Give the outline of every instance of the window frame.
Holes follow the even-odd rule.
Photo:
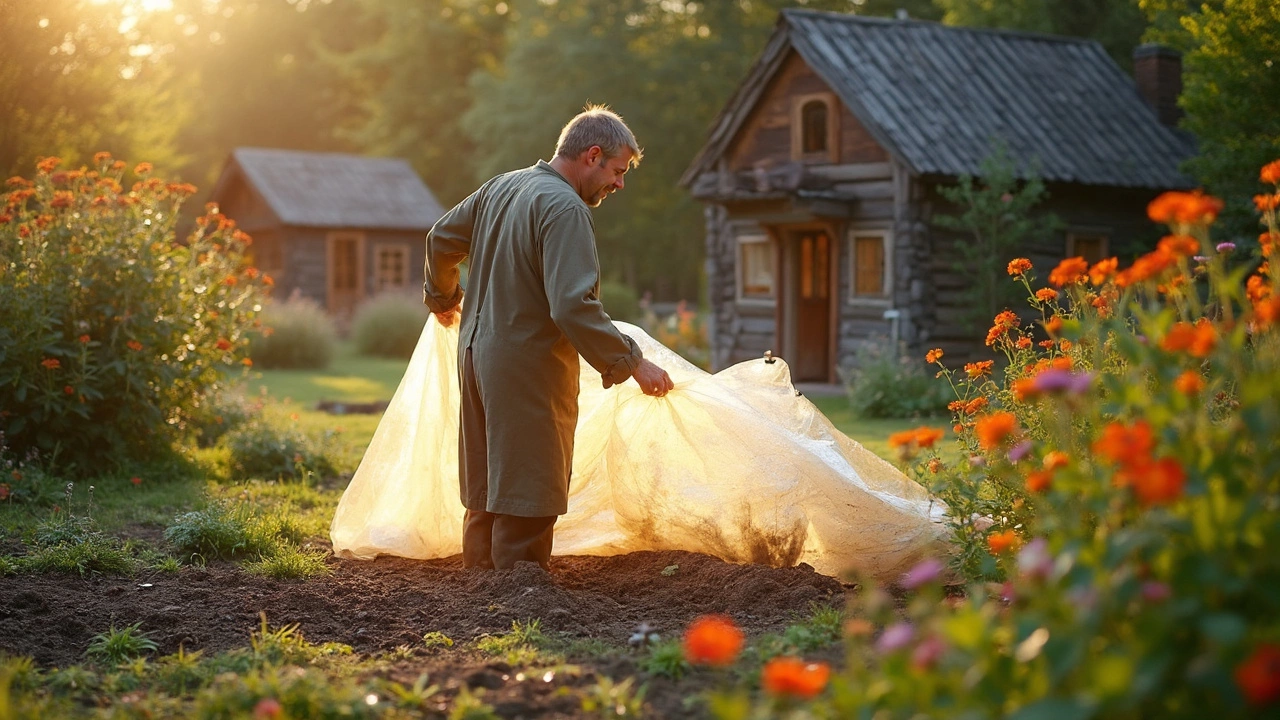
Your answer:
[[[778,262],[776,245],[773,238],[762,230],[751,229],[733,233],[734,251],[735,298],[737,303],[745,305],[762,306],[773,306],[777,304],[778,290]],[[746,245],[763,245],[772,265],[772,279],[769,295],[747,294],[745,290],[745,275],[744,251]]]
[[[1109,228],[1095,228],[1079,227],[1067,230],[1065,241],[1065,254],[1064,259],[1082,256],[1076,249],[1076,243],[1078,238],[1102,238],[1102,249],[1099,260],[1111,257],[1111,233]]]
[[[853,305],[892,307],[894,290],[894,273],[893,232],[891,228],[883,227],[852,227],[847,232],[849,283],[846,302]],[[882,292],[878,295],[857,295],[857,238],[870,236],[879,237],[882,243],[884,262],[882,270]]]
[[[840,118],[839,107],[834,93],[828,92],[799,94],[792,98],[791,114],[791,156],[793,161],[809,163],[824,163],[835,164],[839,162],[840,152],[839,144],[840,140],[839,127]],[[803,110],[806,105],[816,101],[825,104],[827,112],[827,146],[825,150],[806,153],[803,149],[804,132],[803,121]]]
[[[411,249],[408,243],[384,241],[373,243],[373,289],[375,294],[380,294],[386,292],[404,292],[410,290],[410,263],[412,255]],[[383,252],[389,250],[397,251],[402,255],[401,282],[394,285],[384,286],[382,282],[382,270],[381,261]]]

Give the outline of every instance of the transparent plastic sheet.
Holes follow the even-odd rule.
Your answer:
[[[898,575],[924,555],[944,553],[945,507],[898,470],[837,430],[807,399],[795,393],[785,361],[753,360],[709,375],[652,339],[639,328],[619,321],[618,328],[638,342],[646,357],[668,371],[677,387],[662,399],[644,396],[633,381],[604,391],[598,373],[583,362],[569,510],[555,526],[556,555],[611,555],[643,550],[681,550],[706,553],[734,562],[754,562],[782,566],[803,562],[828,575],[851,569],[885,579]],[[458,432],[457,327],[444,328],[430,317],[405,375],[339,505],[330,530],[335,554],[368,560],[382,554],[424,559],[449,556],[461,552],[462,514],[457,473]]]

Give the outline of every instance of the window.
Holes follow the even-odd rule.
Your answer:
[[[756,300],[773,301],[775,292],[775,258],[774,245],[766,235],[745,235],[737,237],[738,247],[738,300]]]
[[[803,95],[792,98],[791,129],[792,160],[805,162],[832,163],[839,161],[838,127],[839,123],[838,105],[833,94],[828,92]]]
[[[801,111],[802,153],[807,155],[813,153],[822,153],[827,151],[828,138],[827,121],[828,110],[825,102],[818,100],[810,100],[803,105]]]
[[[872,299],[881,300],[889,298],[892,288],[890,233],[886,230],[853,230],[851,234],[851,298],[855,300],[864,299]]]
[[[409,247],[401,244],[381,244],[375,247],[375,291],[379,292],[405,290],[409,284]]]
[[[1068,233],[1067,240],[1066,257],[1082,257],[1092,265],[1104,259],[1109,256],[1109,239],[1107,235],[1094,232]]]

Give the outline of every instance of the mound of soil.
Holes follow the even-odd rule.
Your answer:
[[[278,581],[247,575],[231,564],[184,568],[176,574],[86,578],[55,574],[0,577],[0,651],[32,656],[42,666],[65,666],[82,662],[93,634],[139,622],[142,630],[158,643],[161,654],[202,649],[208,655],[246,645],[264,612],[272,628],[295,622],[310,643],[339,642],[370,653],[419,643],[426,632],[441,632],[458,642],[510,630],[513,621],[541,618],[542,629],[622,645],[642,622],[673,638],[697,615],[715,612],[732,616],[750,635],[780,630],[808,611],[811,603],[842,604],[845,586],[805,565],[789,568],[730,564],[709,556],[680,552],[644,552],[612,557],[556,557],[550,574],[530,562],[508,571],[463,569],[458,557],[427,562],[385,557],[374,561],[332,560],[333,576],[305,581]]]

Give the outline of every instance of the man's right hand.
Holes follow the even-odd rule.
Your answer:
[[[443,312],[433,313],[441,326],[445,327],[449,327],[453,325],[457,319],[458,315],[456,308]]]
[[[641,359],[634,371],[632,376],[635,380],[644,394],[656,397],[663,397],[675,386],[667,372],[647,359]]]

